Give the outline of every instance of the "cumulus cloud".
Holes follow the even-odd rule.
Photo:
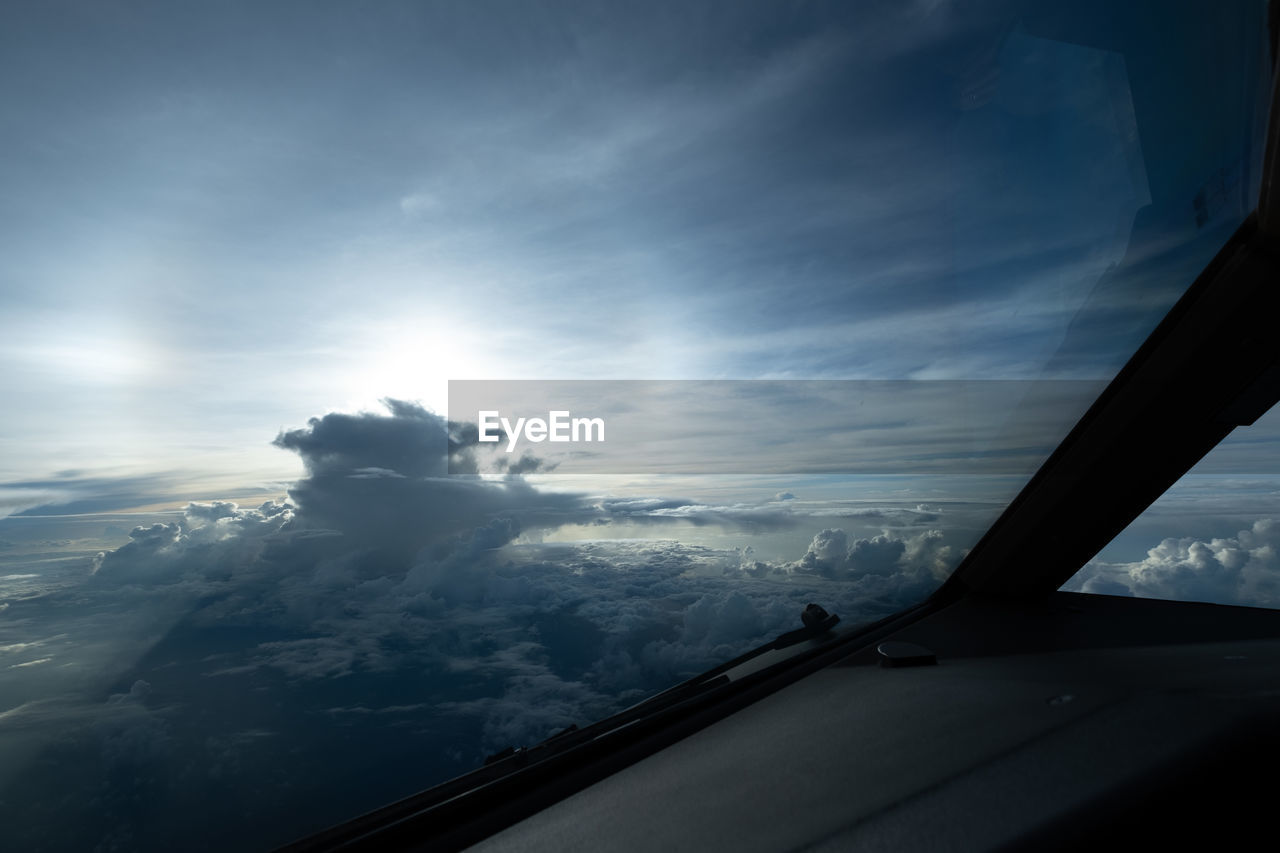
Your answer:
[[[1234,537],[1202,539],[1192,537],[1166,538],[1147,551],[1147,556],[1138,561],[1114,563],[1093,560],[1064,585],[1065,589],[1094,593],[1265,607],[1280,607],[1280,519],[1258,519],[1247,529],[1239,531]]]
[[[479,434],[472,425],[452,424],[416,404],[387,399],[389,415],[332,413],[310,421],[307,427],[280,433],[274,444],[299,454],[308,474],[288,491],[297,509],[291,528],[331,530],[341,534],[348,549],[370,549],[404,560],[428,545],[447,550],[459,535],[506,517],[522,528],[550,527],[587,520],[597,514],[582,496],[539,491],[516,475],[499,481],[457,475],[459,471],[475,473],[474,452]],[[522,459],[511,473],[536,469],[536,460]]]
[[[112,551],[99,553],[93,561],[93,578],[98,584],[175,583],[183,580],[227,578],[240,569],[251,566],[271,540],[293,517],[293,507],[283,502],[267,501],[255,509],[240,509],[234,502],[188,503],[181,520],[134,527],[126,544]]]
[[[872,575],[887,576],[897,574],[926,575],[940,582],[963,555],[961,551],[945,543],[941,531],[929,530],[907,538],[901,538],[887,531],[870,538],[860,538],[851,542],[844,530],[830,527],[817,533],[802,558],[789,566],[791,571],[828,577],[854,577]]]
[[[818,532],[801,559],[784,566],[786,572],[798,575],[817,576],[835,581],[846,581],[863,608],[870,602],[881,602],[890,610],[926,596],[942,582],[964,556],[964,550],[948,543],[942,531],[932,529],[902,537],[888,530],[868,538],[858,538],[851,541],[841,528],[829,528]]]
[[[857,536],[838,528],[821,529],[798,560],[763,560],[750,545],[709,547],[665,539],[546,542],[537,534],[567,525],[716,526],[729,536],[815,523],[793,499],[721,505],[664,497],[600,497],[547,491],[510,472],[497,478],[446,472],[474,448],[475,432],[409,403],[389,401],[387,413],[329,414],[280,435],[275,444],[300,455],[307,473],[280,499],[245,508],[229,501],[189,502],[179,516],[134,528],[126,544],[97,556],[90,579],[72,592],[77,608],[102,611],[102,625],[126,611],[134,623],[151,610],[164,611],[136,665],[81,709],[86,719],[112,719],[60,753],[31,795],[51,798],[62,776],[88,773],[85,784],[120,785],[110,803],[126,802],[133,785],[113,777],[95,782],[87,767],[127,768],[165,789],[147,796],[200,799],[212,791],[226,803],[316,801],[321,789],[283,785],[259,791],[279,763],[293,766],[320,742],[327,746],[316,784],[335,769],[353,774],[386,739],[388,755],[368,784],[369,807],[472,768],[491,752],[540,740],[569,725],[590,722],[799,626],[802,608],[813,600],[853,622],[884,616],[924,596],[960,555],[936,530]],[[115,816],[121,840],[143,825],[123,807]],[[33,706],[0,718],[0,725],[41,717]],[[412,771],[388,770],[408,748],[416,752]],[[324,788],[337,806],[350,807],[337,789]],[[205,767],[200,786],[192,781],[189,767]]]

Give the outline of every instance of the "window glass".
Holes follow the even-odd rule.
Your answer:
[[[945,579],[1255,204],[1269,78],[1264,3],[835,2],[460,2],[7,2],[0,14],[0,769],[0,848],[71,850],[268,848],[474,768],[488,755],[606,715],[790,629],[809,600],[858,623],[917,603]],[[602,444],[554,442],[556,412],[602,422]],[[450,396],[481,380],[503,385],[494,401]],[[1227,520],[1193,535],[1243,539]]]

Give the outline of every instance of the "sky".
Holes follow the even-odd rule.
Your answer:
[[[1121,56],[1015,31],[996,12],[968,19],[945,3],[871,4],[859,16],[833,5],[665,4],[640,9],[492,3],[391,3],[373,15],[338,4],[18,3],[7,9],[4,40],[3,281],[4,480],[171,475],[178,480],[296,476],[296,465],[269,447],[274,434],[324,412],[372,409],[387,395],[444,411],[448,379],[1109,378],[1184,284],[1096,288],[1102,272],[1123,260],[1136,212],[1152,199]],[[1063,347],[1074,318],[1088,304],[1107,316],[1068,350]],[[1192,196],[1203,176],[1161,175],[1160,195]],[[1184,208],[1161,239],[1198,238]],[[1000,85],[983,87],[997,50]],[[960,109],[970,88],[987,109]]]
[[[1226,4],[1205,21],[1164,16],[1157,41],[1141,3],[1101,15],[1087,2],[1069,14],[1019,2],[595,3],[377,3],[15,2],[0,12],[0,697],[0,840],[25,849],[173,849],[179,837],[216,847],[267,847],[473,768],[489,753],[598,718],[792,628],[813,599],[855,624],[909,606],[942,581],[1247,214],[1255,202],[1265,79],[1257,3]],[[1280,426],[1269,418],[1234,438],[1071,582],[1087,591],[1276,603]],[[525,403],[548,411],[566,403],[651,419],[581,467],[537,448],[515,460],[475,440],[473,405],[450,396],[461,380],[524,381]]]

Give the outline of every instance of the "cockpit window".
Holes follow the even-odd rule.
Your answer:
[[[1064,585],[1067,590],[1104,594],[1274,608],[1280,607],[1280,409],[1273,409],[1250,426],[1237,428]]]
[[[0,14],[0,247],[0,841],[7,849],[219,849],[276,845],[479,766],[488,755],[612,713],[794,627],[811,600],[857,624],[920,602],[940,585],[1256,204],[1269,74],[1264,4],[962,2],[541,4],[485,3],[8,3]],[[1104,555],[1076,582],[1115,591],[1133,550]],[[1232,510],[1196,536],[1244,542]]]

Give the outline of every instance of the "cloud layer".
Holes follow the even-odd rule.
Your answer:
[[[124,545],[97,555],[87,577],[49,594],[7,602],[8,633],[0,651],[17,704],[0,711],[0,745],[13,768],[0,810],[28,846],[92,847],[96,843],[164,850],[195,832],[212,847],[280,842],[317,828],[316,815],[348,816],[473,768],[490,752],[538,741],[564,728],[599,718],[799,625],[799,612],[812,600],[854,622],[885,616],[925,597],[965,554],[946,505],[831,506],[770,489],[758,503],[713,503],[672,498],[555,492],[516,476],[445,475],[449,462],[475,463],[474,432],[409,403],[388,400],[386,413],[328,414],[278,436],[276,444],[299,455],[307,472],[282,499],[243,508],[230,501],[191,501],[177,518],[135,527]],[[1228,538],[1167,538],[1135,563],[1091,562],[1067,587],[1086,591],[1265,605],[1280,604],[1280,523],[1264,519]],[[760,560],[752,544],[718,547],[679,541],[681,533],[710,530],[749,541],[809,535],[792,558]],[[104,662],[132,656],[92,690],[72,690],[56,680],[59,668],[85,661],[95,648]],[[553,534],[567,530],[606,537],[558,542]],[[653,535],[640,540],[606,538],[616,529]],[[343,780],[365,780],[355,792]]]
[[[925,507],[850,511],[850,522],[902,525],[859,537],[807,515],[794,495],[726,506],[663,497],[602,497],[537,488],[520,476],[445,475],[446,466],[474,452],[474,433],[412,404],[388,400],[386,413],[330,414],[278,435],[277,446],[298,453],[308,473],[290,488],[288,498],[246,508],[229,501],[189,502],[179,518],[135,527],[125,545],[98,555],[87,578],[65,594],[86,621],[67,637],[119,645],[110,630],[134,635],[140,656],[94,695],[68,694],[15,707],[0,722],[49,738],[39,771],[9,785],[8,803],[31,811],[32,844],[51,831],[70,847],[100,841],[160,850],[197,828],[212,846],[281,841],[315,828],[316,803],[326,816],[350,815],[470,769],[496,749],[534,743],[571,724],[593,721],[799,625],[799,612],[812,600],[852,622],[886,615],[929,593],[962,554],[930,525],[940,516]],[[750,546],[715,548],[666,538],[539,541],[556,530],[633,531],[639,524],[658,537],[711,528],[745,537],[821,526],[806,552],[793,560],[759,560]],[[49,631],[63,610],[57,595],[15,603],[23,624]],[[74,654],[65,646],[14,645],[39,670]],[[267,808],[279,828],[225,820],[226,814]],[[60,823],[45,804],[69,799],[82,814]],[[355,793],[341,781],[355,775],[367,781]],[[145,816],[130,805],[136,796],[149,803]]]

